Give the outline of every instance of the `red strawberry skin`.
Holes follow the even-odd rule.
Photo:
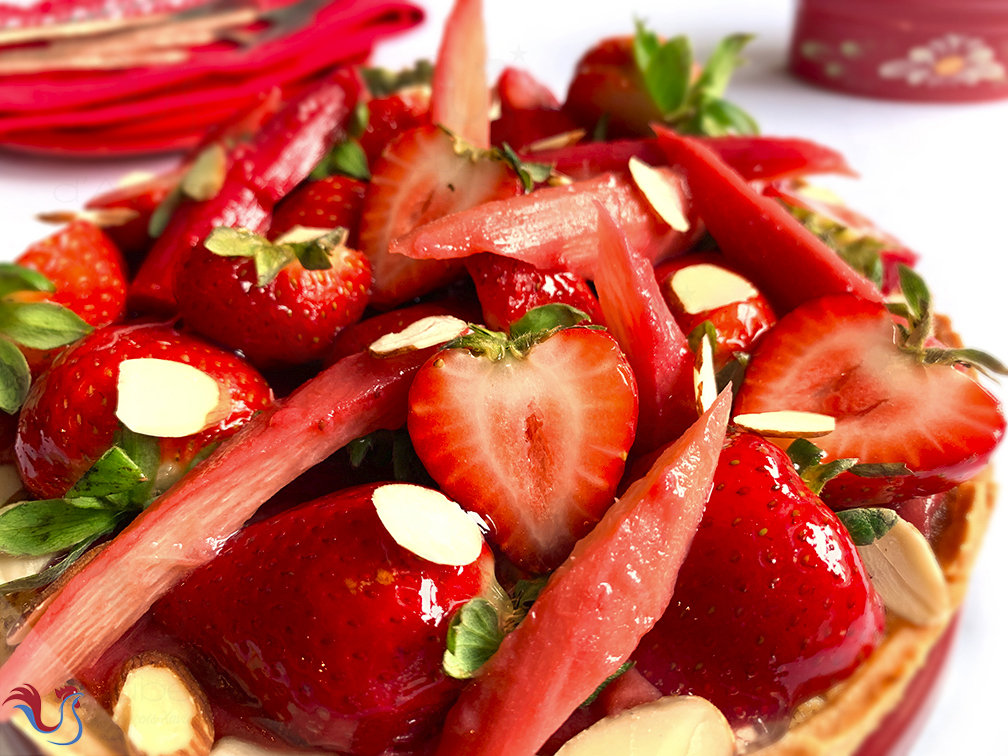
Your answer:
[[[604,318],[596,296],[584,279],[566,271],[543,271],[526,262],[489,253],[482,253],[466,258],[465,265],[476,287],[486,325],[493,329],[507,332],[511,326],[533,308],[548,304],[566,304],[585,312],[593,323],[604,324]]]
[[[254,262],[250,258],[224,257],[212,253],[200,244],[177,271],[175,291],[181,313],[189,327],[243,354],[259,368],[295,365],[322,359],[328,354],[339,331],[360,318],[369,300],[370,266],[362,253],[348,247],[339,247],[331,255],[332,268],[325,270],[308,270],[295,260],[282,269],[274,280],[262,287],[257,286]]]
[[[734,434],[727,439],[714,476],[714,489],[689,553],[681,569],[670,607],[633,654],[639,671],[665,694],[693,693],[712,700],[735,726],[759,719],[770,729],[787,720],[792,706],[849,675],[880,642],[885,625],[885,610],[843,525],[805,486],[780,448],[752,434]]]
[[[126,292],[125,267],[121,252],[107,235],[101,229],[85,221],[74,221],[50,236],[33,244],[14,261],[19,264],[37,271],[48,277],[55,284],[56,291],[45,298],[70,309],[91,325],[97,327],[121,320],[125,312]]]
[[[462,348],[443,350],[432,357],[418,373],[410,390],[408,428],[416,451],[428,471],[446,494],[485,519],[491,530],[490,537],[515,564],[538,573],[557,567],[567,556],[576,541],[590,531],[614,501],[614,496],[635,431],[638,407],[636,384],[631,370],[613,338],[601,330],[577,327],[559,331],[535,346],[523,357],[507,356],[495,361]]]
[[[281,236],[292,228],[298,225],[309,228],[331,229],[341,227],[348,229],[347,246],[355,249],[359,248],[359,237],[360,217],[367,185],[363,182],[346,176],[336,175],[303,184],[279,202],[274,211],[268,235],[271,240]]]
[[[942,492],[974,476],[986,465],[1005,432],[1005,418],[999,401],[964,371],[946,365],[924,365],[895,346],[895,324],[883,305],[848,295],[836,295],[808,302],[785,317],[760,340],[749,365],[736,407],[738,414],[788,409],[822,413],[836,418],[836,430],[815,442],[831,458],[856,458],[863,463],[903,463],[910,475],[865,479],[846,473],[827,483],[822,499],[834,507],[879,504]]]
[[[155,619],[202,651],[262,704],[256,715],[277,721],[282,734],[294,742],[368,756],[395,746],[406,748],[427,736],[457,696],[461,683],[445,676],[441,668],[448,622],[460,605],[489,588],[494,560],[487,546],[476,561],[465,567],[439,566],[400,548],[381,524],[371,500],[375,486],[369,485],[330,495],[244,529],[226,544],[220,554],[153,606]]]
[[[403,89],[385,97],[372,99],[368,103],[369,115],[368,124],[359,141],[368,159],[369,165],[373,165],[388,144],[400,134],[413,128],[430,124],[430,89],[424,85]]]
[[[181,334],[164,325],[145,324],[122,326],[109,326],[94,331],[64,353],[35,381],[21,411],[15,447],[18,470],[27,488],[39,498],[60,498],[101,455],[110,448],[119,423],[115,416],[119,365],[123,360],[152,357],[191,364],[217,380],[230,398],[231,412],[217,424],[193,436],[161,440],[162,465],[166,474],[183,471],[201,449],[236,432],[245,421],[272,402],[272,393],[263,378],[243,360],[193,336]]]
[[[514,150],[519,150],[529,144],[544,138],[575,130],[577,126],[560,108],[559,102],[549,89],[524,70],[508,67],[503,70],[498,80],[497,89],[501,108],[500,117],[491,123],[491,143],[495,145],[509,144]]]

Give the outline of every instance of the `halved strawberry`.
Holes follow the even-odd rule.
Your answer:
[[[348,233],[346,245],[357,250],[359,243],[360,218],[367,186],[364,182],[342,175],[334,175],[318,180],[304,183],[279,202],[274,210],[267,238],[274,240],[296,226],[321,229],[347,228]]]
[[[737,414],[780,410],[801,410],[830,415],[836,419],[836,430],[815,441],[832,458],[856,458],[863,464],[887,463],[906,466],[906,474],[872,479],[860,479],[847,472],[829,482],[822,496],[829,503],[831,494],[857,502],[863,494],[879,503],[944,491],[970,478],[986,465],[1006,429],[1000,402],[967,373],[949,364],[925,364],[927,352],[911,353],[900,349],[896,324],[884,305],[851,295],[836,295],[807,302],[779,321],[760,341],[749,364],[736,408]]]
[[[417,454],[439,486],[465,508],[482,514],[491,529],[490,537],[510,559],[530,570],[542,572],[555,567],[566,558],[575,542],[589,531],[611,505],[634,434],[637,417],[637,391],[632,372],[614,340],[602,330],[574,326],[509,341],[501,334],[479,331],[435,355],[418,373],[411,388],[408,426]]]
[[[399,135],[410,129],[430,123],[430,87],[425,85],[413,85],[383,97],[374,98],[368,102],[368,124],[359,141],[368,159],[369,165],[374,165],[387,145]]]
[[[528,263],[516,259],[485,253],[466,258],[465,265],[475,285],[482,310],[483,323],[492,329],[506,332],[530,310],[546,304],[565,304],[580,310],[588,315],[591,322],[603,325],[604,320],[597,298],[586,281],[582,278],[566,271],[543,271]]]
[[[373,277],[373,304],[387,308],[406,301],[451,281],[462,270],[458,264],[414,261],[402,256],[389,254],[389,242],[417,227],[449,214],[469,209],[488,201],[515,196],[522,192],[522,183],[517,174],[503,161],[482,158],[480,153],[438,126],[422,126],[404,133],[389,145],[381,159],[375,164],[362,211],[361,248],[371,262]]]

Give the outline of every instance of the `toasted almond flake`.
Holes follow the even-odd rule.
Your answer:
[[[175,438],[189,436],[215,424],[227,415],[229,407],[227,396],[214,378],[189,364],[154,358],[124,360],[119,366],[118,393],[116,416],[126,427],[135,432],[156,437]]]
[[[638,188],[658,215],[674,230],[684,232],[689,230],[690,224],[686,217],[682,201],[682,192],[678,177],[671,173],[657,169],[645,163],[636,157],[631,157],[629,161],[629,170]]]
[[[141,184],[156,178],[156,174],[150,171],[135,170],[125,173],[119,178],[116,184],[116,188],[125,188]]]
[[[478,558],[483,548],[483,539],[476,522],[465,513],[458,504],[434,490],[410,484],[388,484],[375,489],[372,499],[379,517],[388,532],[399,545],[420,557],[437,564],[459,566],[469,565]]]
[[[714,369],[713,351],[710,339],[706,338],[701,339],[700,347],[696,355],[693,374],[695,395],[698,415],[703,415],[716,401],[718,394],[716,383],[716,375]]]
[[[530,153],[562,148],[576,144],[582,140],[586,134],[585,130],[581,129],[576,129],[540,139],[525,145],[523,151]]]
[[[812,438],[824,436],[835,430],[835,420],[832,416],[809,412],[787,410],[737,415],[731,422],[740,429],[766,436],[780,438]]]
[[[299,225],[295,225],[279,237],[274,240],[274,244],[305,243],[313,241],[333,232],[336,229],[328,228],[307,227]]]
[[[214,740],[214,728],[208,700],[191,674],[178,660],[163,654],[149,653],[131,660],[124,669],[112,713],[112,717],[126,735],[130,753],[134,756],[208,756]]]
[[[947,584],[940,566],[927,540],[914,526],[899,517],[896,523],[884,536],[866,546],[859,546],[858,550],[873,584],[888,609],[912,623],[923,626],[945,621],[951,610],[951,603]]]
[[[112,207],[70,211],[58,211],[37,213],[36,219],[43,223],[58,224],[70,223],[76,221],[83,221],[101,228],[106,228],[122,226],[139,217],[139,212],[133,209],[121,207]]]
[[[396,356],[447,342],[464,333],[469,328],[465,322],[453,316],[443,315],[436,315],[423,318],[407,326],[398,333],[384,335],[372,343],[369,348],[369,353],[374,357],[382,358]]]
[[[691,696],[669,696],[628,710],[612,717],[605,717],[570,740],[557,752],[557,756],[664,756],[732,756],[735,752],[735,736],[723,714],[712,704],[703,698]]]
[[[697,314],[710,311],[731,304],[746,301],[759,294],[752,284],[740,275],[714,264],[702,263],[681,268],[670,277],[667,284],[686,312],[690,314]]]

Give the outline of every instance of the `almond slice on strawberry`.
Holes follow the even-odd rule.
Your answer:
[[[635,431],[637,416],[637,391],[632,373],[616,342],[605,331],[587,327],[549,328],[532,333],[522,329],[538,311],[534,310],[512,330],[513,338],[479,329],[450,343],[420,369],[410,391],[408,427],[417,454],[439,486],[462,506],[483,516],[491,528],[490,538],[516,563],[537,573],[552,569],[566,558],[577,539],[586,534],[611,505]]]
[[[469,209],[488,201],[521,194],[522,185],[518,175],[503,161],[491,159],[438,126],[422,126],[404,133],[391,143],[373,167],[372,178],[363,205],[360,236],[361,248],[371,263],[374,280],[372,302],[377,306],[386,308],[399,304],[451,281],[459,275],[461,268],[453,263],[417,261],[388,253],[392,240],[411,231],[418,226],[450,214]]]
[[[1005,431],[1005,419],[999,401],[967,373],[950,364],[928,364],[938,354],[931,349],[916,351],[898,346],[904,340],[885,306],[846,294],[812,300],[786,316],[758,342],[735,408],[741,414],[786,410],[815,412],[835,417],[836,430],[816,440],[830,459],[855,458],[862,464],[904,465],[903,475],[882,469],[882,478],[859,478],[848,472],[827,483],[822,498],[835,507],[864,503],[883,503],[944,491],[972,477],[985,466]],[[954,352],[947,354],[952,361],[970,356]]]

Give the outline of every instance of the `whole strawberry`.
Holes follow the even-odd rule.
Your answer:
[[[89,324],[98,327],[121,320],[125,312],[126,294],[125,268],[121,252],[107,235],[96,226],[85,221],[74,221],[53,234],[33,244],[15,260],[16,264],[35,270],[49,278],[55,288],[55,292],[45,295],[45,299],[67,307]]]
[[[886,621],[883,606],[843,525],[807,488],[782,450],[756,435],[736,434],[727,439],[714,478],[714,489],[688,555],[682,567],[669,609],[641,642],[634,656],[639,671],[665,694],[689,693],[702,696],[716,704],[734,725],[752,724],[769,728],[787,720],[794,705],[847,677],[880,642]]]
[[[272,239],[282,236],[296,226],[323,229],[342,227],[348,230],[346,245],[357,250],[361,212],[367,187],[367,183],[342,175],[334,175],[318,180],[304,183],[279,202],[274,211],[268,235]]]
[[[186,363],[216,379],[228,409],[222,419],[198,433],[185,437],[160,439],[162,474],[167,480],[178,476],[206,446],[233,434],[241,424],[272,401],[272,392],[262,377],[243,360],[196,337],[179,333],[163,324],[117,325],[97,329],[64,353],[34,382],[20,415],[15,450],[18,468],[25,485],[39,498],[61,498],[91,465],[111,447],[119,424],[116,415],[120,363],[128,359],[151,358]]]
[[[288,236],[271,243],[242,229],[218,228],[203,244],[195,248],[177,272],[174,291],[187,326],[243,354],[259,368],[301,364],[326,357],[340,329],[358,320],[369,301],[371,270],[365,255],[345,245],[345,236],[338,230],[324,236],[321,229],[312,229],[304,241],[294,241]]]
[[[361,755],[379,754],[394,746],[405,749],[429,736],[455,698],[462,683],[446,676],[441,668],[450,618],[466,601],[487,591],[493,580],[493,557],[484,543],[478,559],[465,566],[437,565],[399,546],[381,522],[372,498],[377,486],[371,485],[341,491],[248,527],[227,543],[219,555],[159,602],[152,610],[158,622],[209,656],[261,704],[254,716],[273,720],[280,734],[294,742]]]

